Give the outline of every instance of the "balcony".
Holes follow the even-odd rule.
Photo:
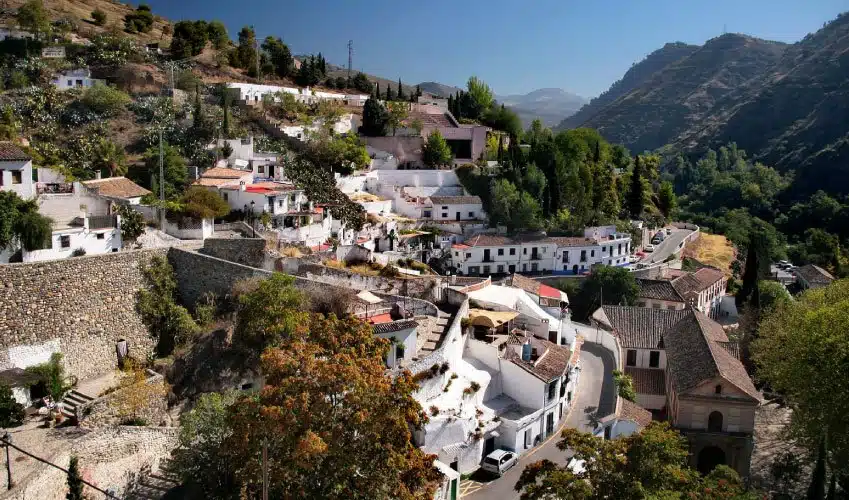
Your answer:
[[[113,215],[107,215],[103,216],[88,216],[88,225],[90,230],[105,229],[110,228],[114,228],[118,227],[118,223],[117,216]]]
[[[73,183],[37,183],[37,192],[39,195],[46,194],[68,194],[73,193]]]
[[[536,261],[542,260],[542,256],[541,255],[536,253],[532,253],[529,260]]]

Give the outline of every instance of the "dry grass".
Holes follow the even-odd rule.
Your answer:
[[[299,258],[303,257],[303,253],[296,247],[288,247],[281,249],[280,254],[285,257],[295,258]]]
[[[730,275],[730,265],[736,258],[736,251],[728,239],[721,235],[706,234],[702,233],[699,238],[685,247],[684,256],[695,259],[704,264],[712,266],[722,270]]]

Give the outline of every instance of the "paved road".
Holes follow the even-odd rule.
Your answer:
[[[601,414],[611,413],[615,401],[612,374],[614,367],[612,355],[606,350],[596,345],[584,342],[580,356],[581,372],[575,405],[565,421],[565,425],[587,431],[592,429],[592,421],[596,413],[601,409]],[[521,457],[518,464],[500,478],[482,484],[475,481],[464,481],[461,485],[461,497],[470,500],[494,499],[499,500],[512,500],[520,498],[514,487],[525,466],[536,461],[546,459],[565,465],[567,458],[566,453],[557,449],[556,444],[559,440],[559,431],[540,446]]]
[[[645,264],[659,263],[662,262],[676,251],[677,251],[686,237],[690,235],[693,231],[688,229],[673,229],[672,234],[668,235],[665,240],[655,247],[654,252],[646,252],[646,256],[639,262]]]

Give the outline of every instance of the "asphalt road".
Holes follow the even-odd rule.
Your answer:
[[[672,234],[668,235],[664,241],[655,246],[654,252],[646,252],[645,257],[639,263],[647,264],[658,263],[662,262],[680,248],[681,244],[687,236],[688,236],[694,231],[687,229],[673,229]]]
[[[592,422],[597,412],[605,415],[611,412],[615,402],[612,374],[614,367],[612,355],[603,348],[585,341],[580,355],[581,371],[575,404],[565,420],[564,426],[590,431],[593,426]],[[501,500],[514,500],[520,497],[519,492],[515,491],[514,487],[524,467],[533,462],[546,459],[565,465],[568,455],[556,447],[559,437],[559,430],[542,444],[521,457],[518,464],[498,479],[488,478],[482,473],[477,473],[475,479],[462,481],[461,486],[461,498],[472,500],[494,499]],[[584,327],[579,327],[583,336],[588,336],[590,328],[584,333]]]

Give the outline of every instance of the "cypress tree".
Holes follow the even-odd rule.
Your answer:
[[[825,441],[823,438],[820,442],[817,458],[810,485],[807,492],[806,500],[824,500],[826,492],[826,469],[825,458],[826,452]]]
[[[395,100],[394,99],[394,97],[392,89],[390,84],[387,84],[386,90],[385,99],[387,102]]]
[[[826,500],[836,500],[836,474],[832,474],[831,479],[829,483],[828,491],[826,496]]]
[[[417,85],[416,88],[416,97],[420,97],[422,96],[422,92],[419,85]]]
[[[400,77],[398,81],[397,94],[397,100],[402,101],[405,99],[402,86],[401,80]]]
[[[630,190],[628,196],[628,208],[632,217],[635,219],[639,219],[642,214],[644,198],[644,189],[642,175],[642,168],[639,155],[636,156],[634,167],[632,170]]]
[[[375,96],[376,100],[380,100],[381,99],[381,95],[379,85],[379,81],[376,81],[375,84]]]
[[[78,459],[75,455],[70,458],[67,479],[67,483],[69,491],[66,495],[66,500],[84,500],[83,491],[83,485],[79,469]]]
[[[225,138],[229,137],[230,130],[229,115],[230,115],[229,108],[230,102],[229,94],[225,94],[223,105],[223,117],[222,130]]]

